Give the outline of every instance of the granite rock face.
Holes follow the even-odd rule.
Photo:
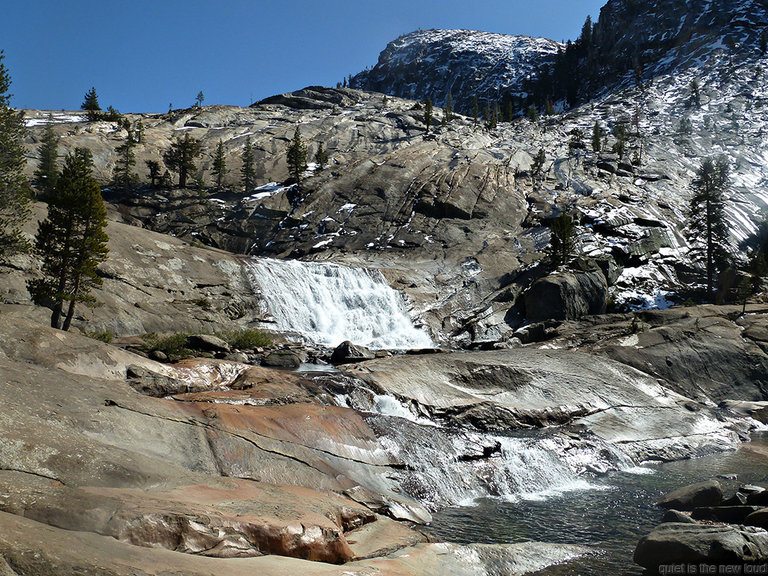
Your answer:
[[[329,393],[310,378],[210,359],[193,359],[177,365],[161,364],[76,334],[63,333],[7,313],[7,305],[0,316],[0,370],[3,374],[0,464],[0,568],[6,575],[131,574],[161,574],[181,570],[186,574],[297,573],[340,576],[351,571],[381,571],[395,575],[426,574],[475,574],[495,570],[518,575],[588,554],[587,548],[534,543],[477,547],[423,543],[423,536],[410,528],[410,522],[429,522],[430,515],[420,504],[404,495],[391,479],[405,464],[383,448],[367,419],[353,409],[328,405]],[[162,399],[138,393],[126,381],[129,372],[164,376],[173,382],[189,382],[193,392]]]

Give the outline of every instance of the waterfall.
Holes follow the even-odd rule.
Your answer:
[[[400,417],[373,415],[366,419],[376,433],[382,446],[396,458],[407,464],[408,470],[400,473],[398,480],[402,489],[428,507],[434,509],[452,505],[465,505],[478,498],[491,496],[510,501],[529,500],[542,500],[565,492],[598,488],[590,480],[593,475],[613,470],[624,470],[633,466],[632,461],[617,449],[593,437],[577,441],[551,431],[534,434],[513,436],[456,430],[428,426]]]
[[[380,272],[353,268],[327,263],[304,262],[295,260],[251,259],[247,263],[251,283],[262,296],[268,311],[275,319],[279,331],[298,333],[312,343],[333,347],[345,340],[373,348],[404,349],[432,347],[433,343],[424,331],[415,328],[405,310],[404,297],[388,285]]]

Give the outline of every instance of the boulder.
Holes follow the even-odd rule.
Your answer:
[[[290,369],[298,368],[301,364],[302,360],[300,354],[291,350],[279,350],[269,353],[262,361],[262,365],[270,367]]]
[[[355,344],[349,341],[344,341],[335,348],[331,357],[332,364],[344,364],[360,362],[366,360],[374,359],[376,354],[365,346]]]
[[[193,391],[189,383],[152,371],[137,365],[129,365],[126,371],[128,382],[134,389],[144,395],[156,397],[164,397],[169,395]]]
[[[574,320],[586,315],[602,314],[606,312],[608,288],[606,278],[600,270],[584,272],[558,272],[537,280],[525,294],[525,301],[526,319],[530,322],[538,322],[549,319],[560,320]]]
[[[760,491],[754,492],[747,495],[747,504],[752,505],[764,506],[768,506],[768,490],[764,490]]]
[[[724,499],[721,504],[726,507],[735,506],[742,506],[747,504],[747,495],[743,493],[737,491],[736,493],[728,498]]]
[[[615,164],[607,161],[599,161],[596,165],[599,169],[603,170],[612,174],[616,173],[618,168]]]
[[[723,495],[722,488],[719,482],[715,480],[712,480],[686,486],[673,491],[667,494],[658,501],[657,505],[666,509],[672,509],[685,511],[689,511],[699,507],[710,506],[716,506],[721,503]]]
[[[222,353],[227,354],[231,351],[229,344],[220,338],[211,335],[203,334],[195,334],[187,337],[186,342],[186,346],[194,350],[200,350],[214,353]]]
[[[692,512],[691,517],[696,520],[706,520],[734,524],[742,524],[748,516],[761,508],[754,506],[732,505],[734,506],[719,506],[701,507],[695,508]]]
[[[755,511],[750,514],[744,519],[743,523],[748,526],[754,526],[759,527],[764,529],[768,529],[768,508],[762,508]]]
[[[169,358],[165,353],[160,350],[152,350],[149,354],[149,358],[156,361],[161,362],[168,362]]]
[[[691,516],[677,510],[671,509],[666,511],[662,518],[662,523],[697,523]]]
[[[680,523],[667,523],[656,527],[651,533],[640,540],[634,552],[634,562],[652,571],[657,570],[660,565],[685,564],[697,564],[701,562],[728,564],[728,563],[761,562],[768,561],[768,531],[754,527],[742,527],[726,525],[711,525]]]

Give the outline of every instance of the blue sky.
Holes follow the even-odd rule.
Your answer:
[[[11,0],[0,18],[0,45],[13,80],[13,105],[20,108],[78,109],[88,88],[95,86],[103,109],[110,105],[124,112],[165,112],[171,102],[174,107],[190,106],[201,89],[207,104],[247,105],[261,98],[315,84],[332,86],[349,74],[374,65],[381,50],[397,36],[421,28],[461,28],[562,39],[576,39],[587,14],[596,19],[605,0],[461,0],[341,0],[276,2],[235,0],[133,0]]]

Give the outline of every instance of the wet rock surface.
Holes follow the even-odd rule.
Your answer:
[[[730,497],[724,497],[722,487],[716,479],[679,488],[666,495],[656,503],[667,510],[662,519],[662,523],[641,539],[634,552],[634,562],[650,570],[662,570],[663,566],[706,563],[728,571],[727,565],[736,565],[741,569],[750,564],[763,564],[768,561],[768,534],[765,521],[767,509],[758,504],[767,491],[762,486],[742,485]],[[747,505],[751,498],[753,505]],[[679,510],[691,511],[686,514]]]
[[[424,357],[414,356],[369,361],[343,370],[375,388],[416,403],[432,415],[468,424],[481,430],[503,430],[512,427],[539,427],[554,424],[567,425],[592,432],[602,439],[618,446],[634,460],[671,460],[737,445],[741,427],[704,404],[696,403],[660,384],[657,380],[613,361],[573,351],[524,349],[484,352],[463,352]]]

